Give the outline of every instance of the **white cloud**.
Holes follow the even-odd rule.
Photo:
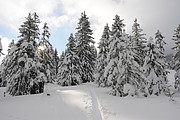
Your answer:
[[[0,15],[1,19],[0,20],[0,24],[5,25],[12,28],[13,29],[17,31],[19,29],[17,29],[24,19],[28,14],[30,12],[37,12],[39,16],[43,17],[41,18],[48,17],[48,15],[54,14],[54,12],[58,5],[58,0],[1,0],[0,3],[1,7],[0,8]]]
[[[3,49],[2,53],[5,54],[5,55],[2,55],[0,57],[0,64],[2,60],[8,52],[7,49],[8,51],[8,47],[10,43],[10,42],[13,40],[6,37],[4,37],[0,35],[2,45]]]
[[[94,31],[94,37],[96,38],[96,42],[99,42],[99,40],[102,34],[104,25],[105,25],[108,21],[110,28],[113,21],[112,19],[114,18],[115,14],[116,14],[120,15],[121,19],[124,19],[124,23],[126,24],[125,30],[129,33],[131,33],[131,30],[133,22],[135,18],[138,18],[138,21],[146,34],[148,39],[150,35],[151,36],[154,37],[155,32],[159,29],[165,37],[165,39],[169,46],[166,47],[168,51],[172,51],[169,49],[173,46],[171,38],[173,31],[179,22],[180,20],[179,7],[180,1],[178,0],[146,0],[75,0],[77,1],[69,0],[61,0],[61,4],[63,7],[63,12],[68,16],[74,16],[78,18],[79,17],[81,12],[85,10],[87,14],[90,19],[92,27]]]
[[[103,31],[103,29],[107,22],[109,23],[114,17],[117,12],[117,7],[118,9],[119,2],[110,0],[75,0],[77,1],[69,0],[61,0],[61,4],[63,11],[63,13],[72,18],[77,19],[72,22],[73,24],[77,24],[78,20],[78,19],[80,16],[81,12],[85,11],[87,15],[88,16],[91,23],[91,26],[93,30],[93,36],[95,39],[96,43],[98,43]],[[97,44],[96,45],[97,47]]]
[[[120,15],[121,19],[124,19],[124,23],[126,24],[126,31],[130,34],[133,22],[136,17],[138,20],[148,37],[150,36],[154,37],[154,33],[159,29],[165,35],[167,42],[172,43],[168,41],[171,37],[173,31],[179,22],[180,20],[179,7],[180,1],[178,0],[119,0],[1,0],[0,3],[1,7],[0,8],[0,24],[8,26],[17,31],[18,31],[19,25],[24,21],[24,17],[26,17],[29,12],[37,12],[43,22],[47,22],[51,30],[52,29],[59,29],[60,27],[71,26],[75,29],[74,26],[77,25],[78,19],[80,16],[81,12],[86,11],[91,23],[91,26],[94,32],[95,41],[98,42],[102,34],[105,23],[109,23],[110,28],[112,23],[115,15],[116,14]]]
[[[75,20],[69,16],[65,15],[60,15],[62,16],[51,16],[44,18],[40,19],[44,22],[47,22],[50,27],[50,28],[55,29],[65,26],[67,26],[71,24],[71,23],[75,23],[71,21]]]

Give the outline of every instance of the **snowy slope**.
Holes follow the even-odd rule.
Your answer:
[[[93,83],[89,83],[79,86],[63,87],[56,85],[51,85],[53,84],[46,85],[45,93],[37,95],[33,95],[13,97],[9,96],[3,97],[3,93],[6,88],[0,88],[0,120],[172,120],[179,120],[180,106],[180,97],[178,92],[173,99],[176,101],[169,101],[169,98],[165,96],[158,96],[160,97],[153,96],[146,98],[128,97],[122,98],[109,95],[110,89],[106,88],[99,88]],[[173,84],[173,76],[174,72],[171,71],[172,74],[168,77]],[[51,96],[46,96],[48,92]]]
[[[108,91],[105,92],[102,88],[96,92],[98,92],[99,99],[102,107],[102,111],[104,115],[105,120],[179,120],[180,106],[180,100],[179,98],[175,98],[174,97],[175,101],[169,101],[169,98],[168,98],[164,96],[159,97],[141,98],[136,98],[128,97],[122,98],[112,97],[108,97],[108,95],[101,93],[107,93]]]
[[[0,120],[60,120],[58,119],[65,120],[101,120],[101,116],[99,111],[98,110],[98,104],[94,95],[94,92],[89,88],[83,87],[85,86],[69,87],[61,87],[57,85],[46,85],[46,90],[44,94],[34,95],[23,96],[13,97],[9,96],[3,97],[3,91],[5,91],[5,88],[1,88],[0,109]],[[47,93],[51,94],[49,95],[51,96],[47,96]]]

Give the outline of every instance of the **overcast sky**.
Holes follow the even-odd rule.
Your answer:
[[[174,30],[180,22],[180,0],[0,0],[0,36],[2,39],[4,50],[6,50],[9,43],[11,39],[18,40],[17,36],[19,35],[18,29],[25,19],[29,12],[37,12],[42,22],[47,22],[50,28],[51,37],[50,40],[54,47],[58,49],[59,53],[65,49],[68,37],[69,37],[70,33],[75,33],[76,31],[75,29],[77,26],[78,19],[83,11],[85,11],[91,23],[91,27],[94,33],[93,36],[96,42],[98,43],[103,31],[105,25],[107,22],[111,28],[114,16],[117,14],[123,19],[126,26],[125,28],[127,33],[131,34],[131,30],[134,19],[137,18],[142,28],[147,35],[146,36],[148,39],[151,35],[154,39],[155,32],[159,29],[164,36],[167,43],[166,50],[169,54],[172,47],[172,40],[171,40]],[[3,52],[6,53],[6,51]]]

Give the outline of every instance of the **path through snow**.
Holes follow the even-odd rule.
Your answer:
[[[46,89],[44,94],[36,95],[21,96],[13,97],[7,96],[9,97],[1,97],[0,106],[0,120],[60,120],[58,119],[65,120],[104,120],[102,116],[102,112],[99,110],[100,106],[99,102],[95,93],[92,89],[91,87],[82,87],[84,86],[79,87],[75,86],[69,87],[61,87],[57,85],[48,85],[47,84]],[[47,93],[51,95],[47,97]]]
[[[104,120],[103,111],[102,113],[101,105],[99,101],[99,99],[96,94],[92,88],[90,88],[91,95],[92,99],[92,104],[93,112],[93,116],[94,120]]]

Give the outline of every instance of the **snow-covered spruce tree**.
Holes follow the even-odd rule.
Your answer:
[[[9,46],[8,51],[8,53],[2,61],[1,66],[1,77],[2,81],[1,79],[2,83],[1,81],[0,86],[4,86],[4,88],[7,84],[7,80],[9,79],[7,79],[9,74],[9,71],[7,69],[9,65],[10,65],[12,61],[10,60],[12,60],[12,56],[11,55],[13,54],[10,54],[14,52],[14,49],[12,48],[15,48],[15,44],[13,39],[12,41],[9,45],[8,48]]]
[[[163,59],[165,55],[163,54],[165,54],[164,51],[165,53],[164,45],[166,45],[166,42],[162,39],[164,39],[164,37],[159,30],[155,33],[155,36],[156,42],[155,42],[157,47],[162,53],[162,55]]]
[[[63,66],[64,68],[63,62],[65,58],[65,53],[63,50],[62,53],[60,56],[58,66],[57,80],[57,82],[56,80],[57,84],[61,85],[62,83],[61,77],[63,76],[61,76],[64,70]],[[66,51],[66,50],[65,49],[65,51]]]
[[[164,45],[166,45],[166,42],[162,39],[164,39],[164,37],[159,30],[155,33],[155,41],[156,39],[155,43],[157,47],[158,51],[157,52],[159,57],[159,61],[162,67],[161,71],[160,69],[158,75],[161,76],[162,76],[162,81],[166,82],[165,83],[166,85],[168,81],[167,78],[168,71],[165,70],[167,66],[166,62],[165,61],[165,52]]]
[[[95,42],[93,40],[94,38],[92,36],[93,33],[90,27],[90,23],[88,19],[89,19],[85,13],[84,11],[81,15],[81,18],[79,20],[78,25],[76,29],[77,29],[76,35],[77,45],[77,53],[79,58],[80,72],[80,78],[82,82],[87,82],[94,81],[94,75],[95,60],[92,49],[91,48],[91,44],[92,46]]]
[[[65,52],[63,50],[61,56],[60,54],[59,66],[60,68],[64,60],[65,56]],[[60,70],[59,68],[58,72]],[[66,50],[65,49],[65,51],[66,51]]]
[[[68,44],[66,45],[67,47],[66,53],[61,67],[62,68],[62,72],[59,73],[60,78],[59,79],[61,80],[61,84],[62,86],[77,85],[81,83],[80,79],[79,70],[79,66],[77,52],[75,40],[72,33],[71,35],[70,33],[70,36],[68,40]]]
[[[174,49],[173,62],[174,66],[173,64],[173,67],[176,72],[175,77],[175,88],[180,90],[180,25],[178,25],[178,27],[174,30],[173,39],[171,39],[175,41],[175,47],[171,48]]]
[[[165,65],[161,64],[162,60],[159,56],[159,52],[157,47],[155,43],[154,45],[153,37],[152,39],[151,36],[147,44],[147,54],[145,58],[144,66],[143,67],[146,78],[147,77],[149,85],[148,83],[148,90],[150,95],[156,95],[158,96],[163,91],[167,88],[165,82],[164,75],[160,73],[163,73],[164,71],[164,66]]]
[[[96,72],[95,76],[96,82],[99,86],[104,86],[102,87],[108,86],[107,79],[105,79],[104,75],[105,69],[107,65],[107,60],[108,48],[108,44],[110,36],[110,32],[108,24],[104,27],[104,29],[103,34],[100,40],[98,48],[99,48],[99,50],[96,63]]]
[[[54,70],[55,74],[55,78],[53,79],[57,79],[57,77],[59,66],[60,59],[58,55],[57,49],[54,50],[53,60]]]
[[[94,65],[94,69],[93,74],[94,78],[95,78],[96,68],[95,70],[96,66],[97,54],[97,50],[95,46],[94,45],[94,44],[90,46],[91,48],[92,57],[96,59],[93,60]],[[92,80],[92,82],[95,82],[93,81],[96,79]]]
[[[109,41],[109,45],[108,47],[109,51],[107,57],[107,61],[108,63],[105,69],[104,75],[105,79],[109,80],[108,81],[111,85],[113,89],[112,90],[112,94],[115,95],[116,95],[116,86],[118,77],[120,73],[118,72],[120,71],[118,65],[120,61],[120,57],[122,56],[122,51],[124,46],[123,45],[122,35],[124,26],[125,26],[123,22],[124,21],[120,19],[120,16],[116,15],[114,19],[113,18],[114,22],[112,25],[112,30],[110,34],[111,35]]]
[[[29,13],[28,17],[27,17],[25,22],[23,23],[19,29],[20,33],[20,38],[17,42],[13,48],[11,48],[9,55],[11,60],[7,63],[7,67],[6,70],[8,71],[9,75],[7,78],[8,82],[8,90],[9,94],[15,96],[17,95],[34,94],[43,92],[43,84],[46,79],[45,75],[43,73],[42,66],[39,61],[39,57],[36,51],[37,51],[37,44],[36,40],[40,39],[39,38],[39,32],[38,23],[40,23],[40,21],[36,13],[33,14]]]
[[[143,96],[147,97],[148,93],[146,88],[147,82],[144,75],[139,66],[137,62],[135,61],[134,56],[135,56],[133,50],[133,45],[130,39],[126,33],[124,32],[122,37],[121,38],[123,47],[121,52],[122,52],[120,59],[118,63],[119,73],[116,85],[115,87],[116,93],[117,94],[121,97],[129,95],[132,96]]]
[[[14,40],[12,40],[8,47],[8,54],[10,54],[10,53],[11,47],[12,49],[15,45],[15,44]]]
[[[50,42],[49,43],[50,32],[49,34],[49,29],[47,25],[47,23],[44,23],[42,35],[41,41],[39,42],[38,51],[39,55],[41,59],[41,61],[43,65],[45,72],[44,70],[44,74],[45,74],[47,78],[47,82],[48,82],[52,83],[53,81],[53,77],[55,74],[54,70],[55,71],[54,67],[53,62],[54,51],[52,46]]]
[[[135,54],[134,55],[135,59],[140,66],[143,66],[145,54],[146,54],[145,48],[146,46],[146,41],[147,43],[145,36],[144,38],[145,34],[142,34],[143,30],[140,26],[140,25],[137,21],[137,20],[136,18],[132,27],[132,32],[133,34],[131,40],[132,38],[133,46],[134,50],[133,50]]]
[[[93,64],[96,64],[97,52],[97,50],[95,46],[94,45],[93,43],[90,47],[91,47],[91,52],[93,56],[93,58],[95,58],[93,62],[95,63]]]

